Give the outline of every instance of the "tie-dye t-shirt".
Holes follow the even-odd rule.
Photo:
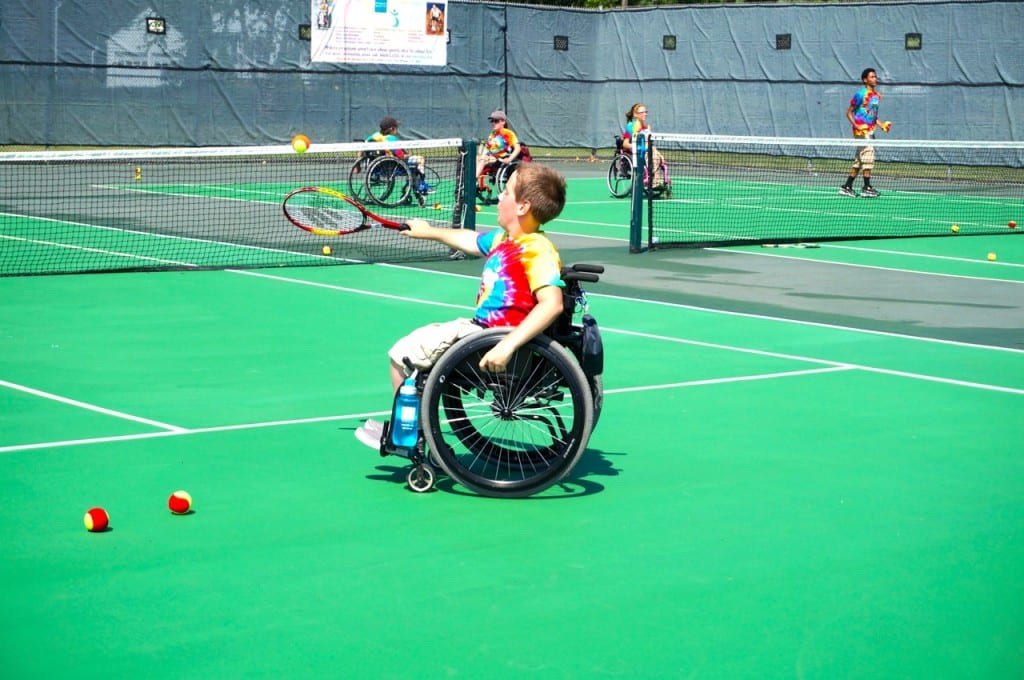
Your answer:
[[[854,131],[855,135],[869,135],[873,133],[876,125],[881,96],[878,92],[865,87],[855,93],[849,104],[853,107]],[[867,125],[867,130],[857,130],[858,125]]]
[[[485,144],[487,153],[496,158],[504,158],[510,155],[518,142],[516,134],[510,128],[503,128],[490,134]]]
[[[396,142],[400,139],[395,135],[385,135],[382,133],[378,132],[367,137],[365,141],[370,142]],[[401,149],[395,149],[393,150],[385,150],[386,155],[394,155],[399,158],[405,158],[405,151]]]
[[[642,131],[648,129],[648,126],[642,123],[639,119],[635,118],[626,124],[623,133],[623,139],[637,144],[637,151],[642,153],[646,152],[646,135],[639,135]]]
[[[540,288],[550,285],[562,287],[560,258],[553,244],[540,232],[526,234],[510,239],[505,231],[497,229],[477,237],[477,246],[486,257],[477,302],[476,319],[488,327],[517,326],[537,304],[533,293]]]

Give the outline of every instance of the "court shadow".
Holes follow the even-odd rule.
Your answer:
[[[607,455],[620,456],[625,454],[620,453],[608,454],[598,449],[588,448],[568,476],[540,494],[516,500],[545,501],[588,496],[605,491],[605,486],[591,478],[617,476],[619,472]],[[367,474],[367,479],[403,485],[407,487],[406,478],[410,467],[402,457],[393,457],[395,464],[381,464],[376,467],[378,474]],[[438,476],[432,489],[426,493],[441,491],[457,495],[480,498],[486,497],[464,488],[451,479],[441,469],[435,469]]]

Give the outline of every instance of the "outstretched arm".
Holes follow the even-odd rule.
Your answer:
[[[410,228],[399,233],[412,238],[436,241],[470,255],[478,256],[482,254],[477,246],[478,232],[470,230],[433,227],[427,220],[413,218],[404,223]]]

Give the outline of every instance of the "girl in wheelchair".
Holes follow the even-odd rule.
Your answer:
[[[654,171],[648,189],[656,196],[666,191],[670,197],[671,187],[667,166],[661,153],[652,145],[647,149],[647,136],[640,133],[650,130],[647,120],[647,106],[642,103],[636,103],[625,113],[626,123],[623,129],[621,150],[625,153],[632,155],[635,147],[641,160],[648,153],[652,154]]]
[[[519,167],[499,197],[497,214],[501,229],[482,234],[467,230],[434,228],[424,220],[414,219],[407,222],[408,230],[401,233],[407,237],[437,241],[467,254],[485,257],[475,316],[421,327],[398,341],[389,351],[392,389],[396,392],[406,378],[406,360],[417,371],[427,370],[458,340],[488,328],[507,327],[512,329],[479,359],[479,370],[497,373],[503,372],[515,351],[551,326],[563,312],[561,264],[557,250],[541,230],[542,225],[558,217],[565,205],[566,183],[560,174],[542,164],[530,163]],[[381,449],[385,424],[368,419],[355,433],[360,441],[375,449]]]

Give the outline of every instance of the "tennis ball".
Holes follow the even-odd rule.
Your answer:
[[[954,233],[959,233],[960,229],[961,228],[957,225],[956,224],[952,225],[951,230]]]
[[[481,213],[481,207],[478,205],[475,206],[475,211],[479,213],[480,211]]]
[[[433,207],[434,207],[435,210],[441,210],[442,208],[442,204],[440,203],[435,203]]]
[[[331,246],[327,245],[323,246],[322,251],[323,255],[327,256],[331,255],[333,251],[332,250]]]
[[[994,252],[990,252],[987,256],[988,261],[996,261],[997,257],[996,253]]]
[[[109,526],[109,516],[106,510],[98,506],[87,511],[84,516],[84,524],[87,530],[91,532],[104,532]]]
[[[1012,229],[1016,228],[1017,225],[1016,222],[1011,220],[1011,221],[1008,222],[1008,226],[1011,230]]]
[[[192,504],[192,498],[188,492],[182,490],[178,490],[171,494],[168,500],[168,506],[171,512],[175,514],[186,514],[191,510]]]
[[[307,136],[300,134],[292,138],[291,144],[294,150],[298,153],[304,153],[310,146],[310,141]]]

